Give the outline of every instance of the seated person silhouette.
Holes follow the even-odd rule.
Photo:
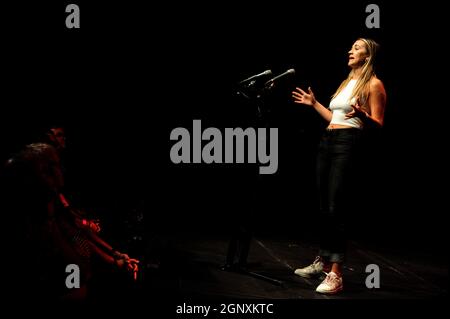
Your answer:
[[[7,280],[11,281],[12,294],[19,294],[22,298],[47,301],[58,300],[86,300],[89,296],[89,289],[98,268],[98,264],[107,265],[111,268],[121,269],[131,272],[136,279],[139,261],[117,251],[97,234],[100,229],[84,218],[76,209],[72,209],[61,192],[64,182],[58,151],[54,146],[44,143],[34,143],[27,146],[7,161],[1,173],[1,194],[4,198],[0,201],[7,225],[14,230],[8,237],[9,243],[7,250],[13,262],[13,275]],[[69,289],[66,284],[66,267],[70,264],[76,264],[80,270],[80,288]]]

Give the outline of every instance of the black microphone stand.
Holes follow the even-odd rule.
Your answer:
[[[264,112],[269,112],[265,104],[265,100],[264,100],[266,96],[274,86],[275,82],[271,80],[267,81],[263,86],[257,85],[257,80],[253,80],[240,87],[235,90],[235,94],[244,98],[252,102],[256,105],[257,115],[257,123],[262,123],[264,119]]]
[[[252,235],[249,231],[246,226],[238,225],[240,226],[230,241],[225,265],[221,269],[225,271],[229,271],[263,280],[278,286],[282,286],[283,282],[278,279],[252,271],[247,268],[247,260],[252,238]],[[266,96],[274,86],[274,81],[267,81],[262,87],[257,85],[256,79],[243,84],[235,90],[235,94],[240,97],[242,97],[256,105],[257,114],[257,124],[263,124],[267,126],[265,122],[265,115],[268,111],[265,101]],[[258,174],[258,187],[260,184],[261,176]],[[238,257],[238,262],[234,262],[237,253]]]

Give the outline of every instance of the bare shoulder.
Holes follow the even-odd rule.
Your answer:
[[[386,94],[385,91],[384,85],[382,81],[376,77],[372,77],[372,78],[370,81],[370,90],[373,92],[377,92],[381,93]]]

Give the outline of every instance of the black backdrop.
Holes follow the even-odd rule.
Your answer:
[[[309,236],[319,227],[314,221],[316,206],[314,187],[314,152],[323,124],[314,112],[291,102],[290,93],[294,86],[311,86],[322,103],[327,104],[332,93],[347,74],[347,51],[357,37],[371,37],[382,44],[378,74],[385,84],[388,95],[385,127],[366,150],[369,158],[358,189],[360,207],[354,236],[375,242],[399,241],[414,250],[411,242],[427,250],[442,243],[442,209],[437,181],[444,171],[440,161],[440,129],[434,112],[430,113],[429,93],[436,94],[435,63],[442,58],[439,20],[440,4],[415,5],[409,2],[376,2],[381,8],[381,29],[367,29],[365,23],[367,2],[279,1],[266,4],[257,2],[227,1],[206,4],[165,2],[95,1],[78,1],[81,11],[81,30],[65,29],[65,7],[69,2],[53,3],[39,2],[4,5],[4,47],[2,120],[0,139],[2,160],[35,138],[40,129],[55,122],[66,126],[68,139],[67,184],[80,204],[114,218],[140,205],[144,205],[147,218],[154,229],[169,233],[195,232],[208,234],[225,233],[240,216],[249,216],[257,232],[270,235]],[[279,167],[276,175],[258,176],[255,165],[174,165],[169,158],[171,129],[181,126],[191,129],[193,119],[201,119],[203,127],[214,126],[219,128],[255,125],[256,110],[254,105],[236,98],[233,88],[238,81],[267,69],[278,74],[295,67],[296,77],[279,85],[268,101],[271,111],[266,119],[270,126],[279,128]]]

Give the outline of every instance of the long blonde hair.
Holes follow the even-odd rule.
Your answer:
[[[363,110],[370,113],[370,109],[368,104],[370,91],[370,81],[372,77],[376,77],[374,69],[374,63],[377,52],[379,48],[379,44],[372,39],[364,38],[360,38],[357,40],[363,41],[365,45],[368,56],[366,59],[366,61],[362,67],[361,75],[358,79],[352,93],[352,98],[354,97],[358,99],[361,106]],[[331,98],[335,98],[347,85],[353,77],[355,71],[352,69],[347,77],[341,84]]]

